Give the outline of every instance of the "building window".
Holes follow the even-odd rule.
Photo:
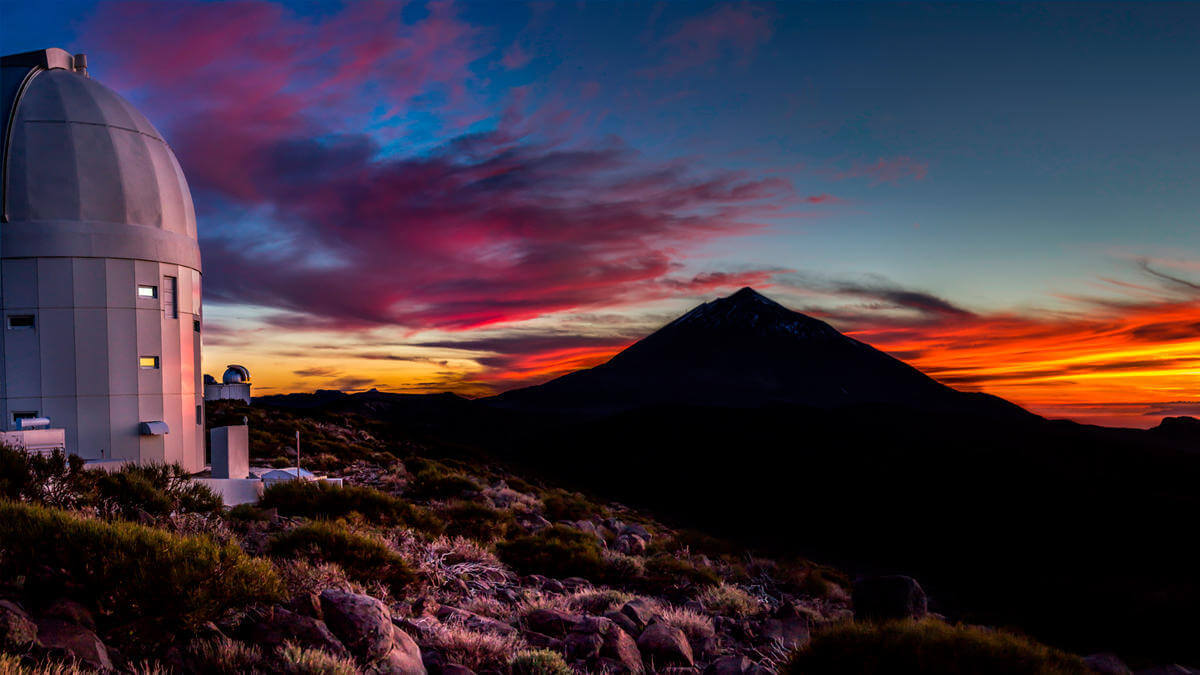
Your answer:
[[[158,290],[156,286],[150,285],[138,285],[137,290],[137,294],[139,298],[154,299],[158,298]]]
[[[35,319],[34,315],[9,315],[7,318],[7,327],[12,330],[32,330],[35,326]]]
[[[201,332],[201,321],[198,319],[193,319],[193,330],[197,333]]]
[[[196,405],[196,425],[203,425],[203,405]]]
[[[160,361],[158,356],[141,356],[139,359],[139,365],[141,369],[158,369],[160,366]]]
[[[162,279],[162,297],[164,314],[165,318],[174,319],[178,317],[177,278],[172,276],[164,276]]]
[[[12,421],[15,428],[20,429],[20,420],[27,419],[33,419],[39,417],[38,411],[14,411],[12,414]]]

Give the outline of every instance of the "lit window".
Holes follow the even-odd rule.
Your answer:
[[[9,315],[7,318],[7,325],[9,329],[16,330],[32,330],[35,326],[35,317],[32,315]]]
[[[137,292],[139,298],[143,298],[154,299],[158,297],[158,291],[156,286],[150,285],[138,285]]]
[[[139,359],[139,366],[143,369],[159,369],[159,356],[141,356]]]

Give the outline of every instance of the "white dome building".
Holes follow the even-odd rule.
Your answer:
[[[222,376],[222,381],[218,382],[210,376],[205,375],[204,392],[204,398],[209,401],[226,400],[238,400],[247,404],[251,404],[251,380],[248,368],[235,364],[229,364]]]
[[[201,265],[193,206],[186,180],[172,151],[157,130],[126,100],[87,76],[86,59],[56,48],[0,57],[0,277],[0,414],[4,429],[16,428],[21,418],[42,417],[65,430],[67,451],[89,460],[127,460],[143,462],[177,462],[194,471],[205,465],[201,372]]]

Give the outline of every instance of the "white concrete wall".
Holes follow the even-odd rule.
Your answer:
[[[68,450],[87,459],[123,458],[137,461],[178,462],[194,472],[204,467],[204,425],[197,423],[196,407],[202,405],[203,392],[199,365],[201,336],[192,327],[199,314],[193,291],[200,273],[181,265],[131,259],[58,258],[6,258],[0,261],[0,335],[0,415],[0,428],[11,428],[13,412],[32,412],[51,418],[53,426],[65,428]],[[162,305],[162,276],[177,278],[178,318],[169,318]],[[165,421],[171,432],[164,436],[139,436],[138,423],[145,421]],[[34,329],[8,329],[9,315],[34,315]],[[138,298],[138,283],[159,287],[159,298]],[[159,356],[158,370],[140,369],[139,356]]]
[[[194,481],[207,486],[221,496],[226,506],[234,506],[247,503],[256,503],[262,495],[264,489],[262,481],[257,479],[231,479],[197,478]]]

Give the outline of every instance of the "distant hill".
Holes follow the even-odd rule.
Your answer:
[[[729,296],[700,305],[600,365],[563,376],[547,383],[501,394],[490,401],[500,407],[585,413],[609,413],[657,405],[689,405],[748,408],[782,404],[829,408],[868,404],[893,404],[926,411],[968,413],[1007,418],[1034,416],[1015,405],[991,395],[959,392],[938,382],[905,363],[841,333],[824,322],[786,308],[748,287]]]

